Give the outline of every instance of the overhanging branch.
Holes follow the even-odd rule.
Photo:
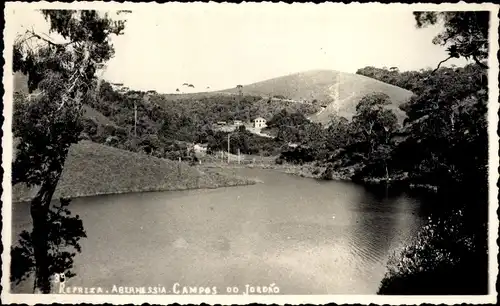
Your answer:
[[[472,56],[475,62],[482,68],[487,69],[489,68],[488,65],[485,64],[478,59],[476,55],[474,55]]]
[[[26,40],[33,38],[37,38],[44,41],[53,46],[58,47],[64,47],[69,45],[73,42],[61,43],[56,43],[36,33],[32,30],[28,30],[27,33],[31,34],[31,37],[27,38]]]
[[[444,62],[445,62],[452,58],[452,56],[449,56],[449,57],[444,60],[443,60],[440,62],[439,63],[436,69],[434,69],[432,73],[436,72]]]

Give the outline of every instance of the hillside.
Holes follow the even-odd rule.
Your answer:
[[[330,70],[313,70],[275,78],[243,86],[243,93],[247,95],[273,96],[280,95],[292,100],[313,102],[315,100],[327,107],[309,118],[315,122],[328,123],[330,114],[335,113],[350,119],[354,113],[356,104],[364,95],[375,92],[382,92],[389,95],[393,103],[389,108],[394,109],[400,119],[404,118],[404,113],[397,107],[413,95],[410,91],[363,76],[355,74],[346,73]],[[222,91],[222,92],[236,94],[238,89],[234,88]]]
[[[346,118],[351,119],[354,113],[357,102],[368,93],[381,92],[388,94],[394,104],[387,107],[394,110],[400,122],[404,119],[405,113],[399,109],[399,105],[405,102],[412,96],[412,92],[396,86],[362,75],[340,72],[332,70],[311,70],[270,79],[242,86],[242,92],[244,96],[259,96],[264,98],[256,104],[260,112],[267,112],[269,108],[258,105],[268,101],[267,97],[282,96],[287,99],[273,99],[272,104],[279,103],[288,108],[293,103],[309,107],[295,107],[298,111],[324,107],[313,115],[307,114],[312,121],[325,124],[329,122],[329,116],[335,113]],[[212,98],[227,99],[227,97],[237,95],[239,91],[236,87],[220,91],[178,94],[166,94],[161,96],[170,101],[179,101],[200,100]],[[268,117],[265,113],[259,116]]]
[[[164,191],[209,188],[253,184],[254,181],[243,178],[209,172],[208,174],[186,164],[122,150],[87,141],[83,141],[71,147],[62,175],[55,193],[54,198],[65,197],[75,197],[106,194],[147,191]],[[36,190],[30,190],[24,186],[19,184],[13,187],[13,202],[29,200],[35,194]]]

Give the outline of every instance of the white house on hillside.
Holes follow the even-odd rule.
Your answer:
[[[195,144],[193,148],[195,152],[200,153],[206,153],[207,151],[207,145],[205,144]]]
[[[260,117],[259,117],[255,119],[254,120],[254,128],[263,128],[267,126],[266,124],[266,120],[264,118]]]

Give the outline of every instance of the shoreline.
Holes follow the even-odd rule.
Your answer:
[[[328,181],[343,181],[354,182],[349,176],[338,171],[329,173],[328,177],[323,176],[327,168],[326,166],[314,166],[311,164],[300,165],[288,164],[232,164],[208,163],[194,166],[194,167],[210,176],[214,181],[195,186],[184,185],[170,186],[148,186],[105,191],[99,190],[89,192],[61,191],[56,189],[53,199],[67,198],[74,199],[98,196],[115,195],[119,195],[132,193],[155,192],[168,192],[196,190],[211,190],[221,188],[225,188],[254,185],[264,182],[256,178],[237,176],[217,171],[217,169],[258,169],[271,170],[286,174],[307,178]],[[394,179],[389,179],[389,185],[405,185],[406,188],[413,190],[424,190],[433,192],[437,192],[437,187],[429,184],[421,184],[405,183],[404,180]],[[26,189],[22,190],[15,190],[13,185],[12,199],[12,203],[17,203],[30,202],[34,197],[33,189],[29,190],[33,194],[29,196],[14,196],[18,194],[26,193]],[[387,184],[386,178],[368,178],[358,182],[364,185],[380,185]],[[215,177],[222,178],[223,183],[218,181]]]
[[[324,174],[328,167],[326,166],[315,166],[311,164],[298,165],[290,164],[233,164],[209,163],[197,166],[200,170],[211,169],[240,169],[244,168],[257,169],[265,169],[277,171],[281,173],[288,174],[305,178],[309,178],[327,181],[339,181],[354,182],[351,171],[349,175],[344,172],[332,171],[325,176]],[[373,177],[367,178],[357,181],[359,183],[365,185],[377,186],[384,185],[398,185],[411,190],[422,190],[435,193],[439,190],[437,186],[429,184],[421,184],[411,183],[406,176],[396,176],[394,177],[390,177],[388,181],[385,177]],[[346,168],[347,172],[349,172],[349,168]]]
[[[63,198],[77,198],[104,195],[145,192],[177,191],[251,185],[256,184],[257,180],[250,178],[226,174],[221,171],[202,171],[190,166],[186,163],[153,157],[87,141],[82,141],[71,147],[60,178],[52,198],[56,199]],[[12,187],[12,203],[31,201],[36,195],[39,190],[40,186],[29,187],[25,184],[19,183]]]
[[[332,172],[330,177],[327,179],[323,177],[324,171],[328,168],[325,166],[314,166],[311,164],[298,165],[290,164],[243,164],[235,164],[209,163],[195,166],[202,171],[209,169],[244,169],[242,168],[274,170],[282,173],[287,174],[298,176],[305,178],[310,178],[324,180],[333,180],[352,181],[349,177],[339,172]]]
[[[54,192],[53,200],[57,200],[64,198],[74,199],[98,196],[115,195],[149,192],[168,192],[196,190],[211,190],[221,188],[227,188],[234,187],[255,185],[262,182],[262,181],[252,178],[232,176],[216,172],[208,173],[213,180],[213,181],[209,183],[205,182],[201,184],[194,186],[180,184],[176,186],[147,186],[104,191],[103,190],[89,191],[84,191],[58,190],[60,187]],[[20,203],[32,201],[36,194],[36,192],[34,188],[29,189],[24,186],[13,186],[12,199],[12,203]],[[221,178],[219,182],[216,177]],[[24,195],[29,192],[29,196]],[[60,188],[64,189],[65,187]]]
[[[222,188],[227,188],[245,186],[255,185],[262,182],[255,180],[249,179],[249,182],[245,183],[227,184],[229,185],[215,186],[192,187],[166,188],[143,188],[122,190],[109,192],[80,193],[72,196],[67,196],[55,195],[52,200],[58,200],[61,198],[66,198],[75,199],[91,197],[98,196],[108,196],[127,194],[137,193],[160,192],[167,192],[169,191],[174,192],[179,191],[202,190],[210,190]],[[13,200],[12,203],[21,203],[30,202],[34,197],[25,197],[19,199]]]

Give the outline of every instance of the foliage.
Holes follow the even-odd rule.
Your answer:
[[[373,93],[362,98],[356,106],[356,113],[353,118],[351,125],[351,134],[352,139],[344,146],[343,158],[347,159],[344,164],[347,165],[354,160],[357,160],[364,165],[359,173],[356,173],[355,177],[384,177],[389,178],[389,173],[388,164],[391,159],[391,154],[394,147],[392,140],[392,136],[395,132],[397,128],[397,118],[393,111],[383,107],[391,103],[390,99],[386,94],[380,93]]]
[[[311,162],[317,159],[318,152],[313,148],[301,146],[297,146],[299,147],[288,149],[283,151],[278,159],[281,160],[279,163],[283,163],[281,161],[287,161],[285,162],[296,164],[301,164]]]
[[[415,71],[407,71],[401,72],[397,69],[378,68],[371,66],[367,66],[356,71],[356,74],[362,75],[396,86],[412,91],[414,91],[418,86],[417,82],[422,79],[430,75],[432,71],[427,70]]]
[[[280,144],[276,140],[256,135],[248,131],[241,126],[239,129],[231,133],[219,131],[211,134],[207,137],[208,146],[207,150],[210,152],[227,151],[228,145],[228,135],[230,135],[230,153],[234,154],[238,154],[238,150],[242,154],[247,154],[251,155],[255,154],[259,154],[266,156],[274,155],[278,153]]]
[[[397,167],[410,173],[412,182],[432,184],[439,187],[439,204],[434,210],[444,210],[443,216],[432,217],[419,234],[417,240],[407,245],[400,254],[395,254],[388,263],[388,271],[380,286],[379,294],[488,294],[488,245],[487,241],[488,201],[488,153],[487,115],[488,88],[484,61],[488,55],[488,12],[415,12],[418,27],[436,23],[441,18],[444,22],[445,30],[434,39],[434,43],[448,46],[449,58],[458,57],[473,58],[475,64],[460,68],[440,68],[441,62],[436,70],[415,80],[414,95],[408,104],[402,106],[408,117],[400,134],[404,135],[404,139],[393,152],[393,159],[398,161]]]
[[[457,295],[480,294],[486,294],[488,276],[486,267],[477,268],[478,264],[487,265],[487,252],[478,247],[475,235],[464,231],[462,223],[464,214],[462,210],[458,209],[447,217],[442,217],[435,220],[429,218],[429,223],[421,229],[414,241],[406,246],[398,253],[392,255],[388,263],[388,270],[379,288],[379,294],[413,295],[420,294],[453,294]],[[473,284],[468,280],[474,279]]]
[[[281,143],[307,144],[310,146],[315,146],[319,147],[324,146],[324,136],[323,126],[319,123],[315,123],[308,120],[302,113],[296,112],[289,112],[285,109],[284,109],[272,117],[267,123],[268,128],[272,130],[277,130],[276,135],[276,140]]]
[[[71,270],[73,267],[73,259],[76,255],[75,251],[81,253],[79,239],[87,237],[82,222],[78,215],[72,216],[68,207],[70,203],[70,199],[60,198],[60,204],[50,208],[48,215],[48,260],[49,263],[48,270],[51,276],[57,273],[65,273],[65,278],[70,278],[76,275]],[[30,274],[35,272],[35,261],[32,237],[29,232],[23,231],[20,235],[19,245],[12,248],[11,253],[11,281],[18,284],[26,279]]]
[[[486,72],[476,65],[470,65],[463,68],[449,69],[441,69],[422,82],[421,90],[417,90],[415,95],[408,104],[402,106],[406,111],[408,117],[405,123],[404,133],[408,135],[403,145],[408,149],[400,150],[400,156],[404,154],[406,158],[406,163],[401,165],[404,170],[413,173],[415,178],[428,179],[432,176],[436,177],[434,183],[440,185],[455,183],[476,182],[473,186],[486,185],[487,145],[487,83]],[[439,172],[443,175],[436,176]]]
[[[285,126],[297,126],[302,125],[308,123],[307,119],[302,113],[296,112],[291,113],[285,109],[283,109],[278,113],[273,116],[266,124],[270,128],[276,127],[277,128]]]
[[[447,51],[449,55],[448,59],[444,60],[440,64],[449,59],[463,57],[467,59],[473,58],[477,65],[483,68],[488,68],[484,62],[488,57],[488,35],[490,11],[459,11],[457,12],[414,12],[417,27],[421,28],[441,22],[444,23],[444,30],[433,39],[434,44],[443,46],[447,46]]]
[[[326,144],[327,149],[332,152],[342,148],[350,145],[353,138],[351,124],[346,118],[342,117],[335,115],[337,116],[331,116],[330,122],[327,129],[326,134],[327,135]]]
[[[444,195],[439,204],[442,208],[450,209],[450,202],[455,208],[466,199],[462,209],[463,213],[446,223],[431,223],[424,229],[420,240],[409,245],[405,253],[393,258],[388,266],[389,272],[382,282],[381,293],[392,294],[412,293],[429,294],[435,293],[446,294],[484,294],[487,287],[487,207],[488,169],[487,96],[486,72],[477,65],[470,65],[463,68],[449,69],[440,68],[426,80],[422,80],[422,85],[408,104],[403,106],[407,112],[408,119],[403,130],[406,138],[398,147],[392,158],[398,162],[397,167],[409,173],[411,181],[422,184],[430,184],[439,187],[440,193]],[[418,262],[412,262],[407,259],[410,255]],[[443,250],[435,248],[449,243]],[[469,240],[466,246],[464,240],[467,236]],[[435,231],[433,235],[428,234],[430,230]],[[410,291],[420,287],[418,292]],[[395,269],[396,265],[405,269]]]

